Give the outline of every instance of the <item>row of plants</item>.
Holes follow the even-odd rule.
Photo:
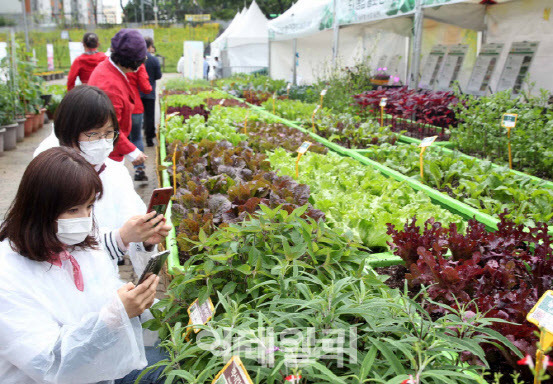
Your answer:
[[[261,104],[266,110],[288,120],[296,121],[314,132],[332,142],[335,142],[347,148],[364,148],[372,144],[383,143],[395,143],[400,135],[391,131],[390,127],[386,126],[382,126],[371,120],[366,121],[359,116],[345,112],[343,113],[335,113],[326,108],[318,108],[316,104],[305,103],[295,100],[275,100],[273,109],[273,99]]]
[[[452,132],[452,139],[456,144],[457,148],[464,153],[491,160],[501,164],[509,164],[508,153],[508,143],[511,142],[513,168],[542,178],[553,179],[553,111],[549,102],[550,93],[542,89],[538,96],[533,96],[525,92],[513,99],[509,91],[499,92],[492,95],[478,98],[470,96],[461,96],[461,102],[454,108],[460,124]],[[518,113],[516,128],[512,130],[510,140],[506,129],[501,127],[500,123],[504,113]]]
[[[420,149],[416,144],[394,145],[384,144],[379,146],[372,146],[362,152],[367,157],[435,188],[487,214],[497,217],[507,209],[509,212],[508,218],[516,222],[531,226],[538,222],[553,223],[553,188],[545,182],[540,182],[520,174],[510,173],[508,167],[494,167],[491,162],[462,156],[458,153],[446,151],[438,147],[432,147],[424,153],[424,179],[420,175]]]
[[[314,221],[304,216],[306,207],[291,213],[261,206],[249,220],[220,226],[209,236],[205,234],[190,242],[201,253],[194,254],[185,262],[183,274],[176,276],[170,288],[170,296],[154,309],[156,319],[149,324],[167,337],[163,344],[170,350],[170,367],[166,369],[171,381],[209,382],[231,355],[240,354],[255,382],[281,382],[288,374],[302,375],[302,383],[321,382],[360,383],[370,378],[373,382],[455,383],[476,381],[468,370],[485,372],[489,361],[496,376],[487,380],[504,383],[501,373],[511,372],[522,352],[533,352],[536,338],[532,336],[532,328],[524,319],[525,311],[532,307],[543,288],[551,284],[547,264],[551,258],[551,239],[547,237],[547,225],[537,222],[534,230],[519,226],[502,216],[498,233],[488,235],[483,225],[470,221],[466,236],[462,232],[462,222],[450,220],[449,230],[433,230],[442,227],[432,216],[442,221],[442,212],[431,215],[424,230],[419,229],[423,221],[406,214],[402,221],[408,223],[402,231],[398,222],[385,223],[389,205],[387,201],[366,199],[367,193],[359,193],[360,198],[350,205],[341,202],[356,198],[355,191],[385,189],[390,180],[361,180],[368,170],[352,160],[332,154],[322,155],[307,153],[300,161],[298,182],[307,173],[316,182],[309,181],[311,192],[310,202],[325,213],[325,220]],[[359,243],[352,230],[336,224],[337,202],[352,213],[371,204],[377,205],[374,214],[382,216],[383,225],[389,224],[386,237],[398,256],[404,259],[408,270],[397,269],[409,284],[409,290],[402,294],[381,284],[387,277],[361,273],[361,279],[370,278],[370,285],[363,284],[363,292],[376,289],[375,296],[364,296],[357,302],[367,304],[370,309],[364,314],[357,308],[353,319],[347,315],[355,302],[343,302],[337,298],[358,297],[355,281],[348,280],[343,290],[333,289],[344,272],[349,279],[358,277],[348,269],[347,259],[337,259],[343,254],[362,253],[361,259],[366,260],[366,245]],[[354,323],[371,341],[356,346],[357,363],[342,366],[326,360],[320,353],[304,364],[289,361],[293,354],[285,340],[268,345],[263,333],[266,328],[281,330],[315,324],[320,334],[333,329],[341,332]],[[216,305],[216,314],[199,335],[184,338],[189,317],[185,309],[199,296],[201,301],[209,296]],[[246,136],[253,146],[267,144],[269,148],[278,142],[278,137],[261,118],[249,125]],[[269,155],[271,167],[279,167],[281,174],[295,174],[295,159],[282,148]],[[511,260],[521,253],[525,255],[516,267],[521,267],[540,257],[535,269],[527,266],[526,274],[512,269]],[[242,115],[232,120],[235,130],[244,135]],[[401,205],[411,205],[414,196],[401,200],[401,184],[395,187]],[[310,272],[330,274],[330,279],[316,283]],[[240,337],[232,353],[227,348],[228,335]],[[412,314],[417,324],[406,327],[401,316],[407,313]],[[255,135],[257,126],[268,130],[269,140]],[[252,345],[259,347],[257,356],[244,354],[244,349]],[[443,326],[452,320],[445,335],[451,343],[441,344]],[[350,253],[344,253],[330,233],[337,236]],[[408,303],[412,309],[389,312],[387,307],[399,308]],[[321,196],[325,197],[330,207],[327,211],[319,205]],[[423,343],[410,332],[420,326]],[[456,353],[434,355],[435,347]],[[436,254],[435,261],[421,250],[421,246]],[[318,262],[312,252],[319,252],[328,256]],[[300,235],[287,232],[296,226],[303,229]],[[319,242],[323,239],[330,241],[332,252]],[[422,265],[420,279],[415,278],[418,264]],[[516,373],[510,382],[523,383]],[[276,363],[268,368],[265,364],[266,358]],[[308,222],[317,229],[304,231]],[[340,267],[338,271],[331,264],[334,259]],[[325,196],[320,192],[327,186],[329,193]],[[310,166],[319,169],[319,175],[311,171]],[[220,108],[225,111],[237,110],[241,108]],[[211,115],[207,123],[216,124]],[[455,351],[459,343],[466,348]],[[437,284],[426,289],[430,281]],[[518,275],[524,276],[519,286]]]
[[[332,226],[352,234],[355,239],[374,252],[388,251],[387,223],[400,226],[409,218],[417,214],[421,223],[432,217],[438,218],[446,223],[457,223],[461,228],[464,226],[462,218],[432,203],[429,197],[422,192],[416,192],[406,184],[385,177],[376,170],[361,164],[356,160],[331,153],[324,155],[313,153],[305,153],[300,162],[298,181],[310,185],[314,206],[326,213],[326,221]],[[295,159],[280,149],[269,155],[271,165],[280,175],[295,176]]]
[[[410,90],[406,87],[400,88],[380,89],[369,91],[354,95],[353,98],[362,111],[368,114],[371,113],[379,114],[380,110],[380,103],[383,98],[387,99],[386,105],[384,109],[385,113],[389,114],[395,117],[412,120],[420,123],[437,127],[446,128],[454,127],[458,124],[453,107],[460,101],[454,92],[444,91],[416,90]]]
[[[455,223],[447,226],[433,220],[427,221],[422,228],[414,219],[398,230],[390,224],[388,233],[392,236],[392,247],[395,253],[404,260],[406,267],[401,267],[395,272],[408,282],[410,288],[415,291],[423,287],[429,287],[425,292],[426,303],[422,305],[434,316],[443,316],[461,309],[467,310],[467,321],[482,316],[502,319],[503,321],[494,320],[490,325],[500,336],[497,341],[507,339],[528,357],[518,362],[521,353],[515,349],[509,350],[490,344],[484,346],[486,359],[496,371],[518,371],[521,380],[507,381],[517,383],[532,382],[531,370],[519,368],[518,364],[529,365],[535,352],[538,339],[536,327],[526,321],[526,316],[542,295],[551,288],[553,280],[553,237],[548,234],[549,229],[546,223],[537,223],[534,228],[514,224],[505,213],[500,215],[500,222],[496,232],[487,232],[482,224],[470,219],[465,235],[461,234]],[[476,362],[477,356],[463,353],[463,358]]]
[[[172,206],[172,219],[178,234],[177,241],[182,258],[187,259],[194,247],[194,241],[199,239],[201,231],[209,236],[219,225],[245,221],[248,216],[259,209],[260,204],[284,209],[291,212],[297,207],[308,205],[310,192],[308,186],[299,184],[288,177],[280,177],[270,170],[270,165],[263,154],[255,153],[246,145],[234,146],[227,141],[213,141],[203,140],[199,143],[191,143],[184,145],[178,141],[173,142],[170,148],[175,166],[169,173],[177,172],[173,176],[177,184]],[[305,215],[318,220],[324,218],[324,214],[318,210],[309,208]]]
[[[42,79],[34,73],[36,67],[32,61],[30,54],[15,46],[16,54],[15,58],[10,55],[13,51],[10,45],[9,54],[0,61],[0,72],[5,76],[5,81],[0,84],[0,155],[5,150],[11,150],[16,148],[17,142],[23,141],[24,137],[29,136],[43,126],[46,110],[47,98]]]
[[[467,318],[463,309],[434,320],[417,300],[383,284],[383,278],[364,266],[368,255],[351,235],[329,227],[320,214],[314,219],[307,214],[316,211],[309,204],[309,187],[270,171],[271,163],[245,145],[234,146],[225,142],[207,142],[183,144],[173,140],[168,149],[168,154],[177,158],[178,197],[174,202],[173,219],[178,225],[179,249],[186,252],[182,273],[174,277],[166,297],[151,310],[156,318],[147,324],[152,330],[158,330],[170,357],[153,367],[164,365],[168,383],[176,382],[209,383],[232,355],[240,355],[254,382],[280,383],[292,374],[302,383],[324,383],[401,382],[413,378],[418,383],[468,383],[478,381],[475,372],[485,372],[483,367],[463,363],[459,357],[465,350],[481,358],[485,368],[486,362],[482,345],[497,340],[490,327],[492,320],[479,316]],[[215,305],[215,316],[205,325],[196,326],[199,333],[191,332],[190,316],[186,309],[197,299],[204,303],[209,298]],[[271,200],[262,202],[264,194],[278,193],[279,180],[295,185],[304,205],[293,209],[287,199],[270,208]],[[247,141],[264,145],[263,134],[271,136],[275,124],[258,119],[248,126]],[[236,109],[215,107],[206,123],[226,135],[229,129],[214,118],[217,113],[237,114]],[[184,221],[195,215],[205,218],[192,224]],[[289,153],[281,149],[282,157],[293,161]],[[190,228],[199,229],[190,236],[183,235]],[[218,222],[216,229],[206,224],[209,220]],[[268,186],[266,177],[268,172],[274,180]],[[175,128],[167,126],[168,135]],[[181,124],[190,125],[193,118]],[[231,219],[223,224],[226,214]],[[242,122],[241,116],[231,120]],[[244,129],[236,123],[235,129]]]
[[[355,242],[320,221],[305,217],[307,206],[291,211],[261,205],[257,214],[248,220],[222,227],[209,236],[203,235],[193,243],[195,252],[184,264],[184,272],[174,277],[168,289],[168,295],[152,308],[155,319],[147,323],[151,330],[158,330],[169,357],[150,368],[165,367],[166,383],[210,383],[232,355],[239,355],[254,383],[330,383],[334,384],[389,383],[476,383],[485,372],[487,363],[483,346],[501,341],[513,348],[510,342],[489,327],[494,320],[461,308],[435,319],[424,309],[426,294],[424,290],[413,299],[399,290],[391,289],[382,283],[383,277],[365,269],[364,262],[367,256]],[[201,303],[209,299],[214,303],[214,315],[206,325],[192,325],[187,309],[196,299]],[[480,357],[480,365],[465,363],[460,358],[464,353]]]

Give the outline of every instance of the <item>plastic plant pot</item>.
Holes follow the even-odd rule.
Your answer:
[[[31,135],[33,131],[34,119],[33,115],[32,114],[28,114],[27,113],[26,118],[24,125],[24,133],[25,137],[27,137]]]
[[[33,126],[32,131],[33,133],[38,131],[40,124],[40,113],[36,114],[33,114]]]
[[[17,122],[11,124],[3,126],[1,127],[5,130],[4,137],[4,151],[12,150],[16,148],[17,136],[17,129],[19,125]]]
[[[16,139],[17,142],[21,142],[24,140],[25,134],[25,126],[26,118],[18,118],[20,119],[16,119],[16,120],[18,124]]]
[[[0,128],[0,156],[3,156],[4,154],[4,140],[5,128]]]
[[[42,128],[44,126],[44,122],[45,118],[46,108],[41,108],[40,111],[39,116],[40,114],[39,127],[40,128]]]

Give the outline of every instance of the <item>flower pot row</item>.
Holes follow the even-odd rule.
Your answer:
[[[39,113],[31,114],[26,114],[25,117],[21,117],[11,124],[0,126],[0,157],[6,151],[12,150],[16,148],[16,143],[24,141],[24,138],[29,136],[44,126],[44,117],[46,110],[44,107]]]

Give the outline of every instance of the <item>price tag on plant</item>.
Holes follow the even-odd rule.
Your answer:
[[[553,333],[553,290],[548,290],[538,301],[531,311],[527,314],[527,320],[532,323],[541,328],[544,328],[547,332]]]
[[[214,311],[214,305],[209,297],[205,302],[200,305],[198,299],[193,302],[188,309],[188,313],[190,321],[189,324],[196,325],[205,325],[213,317]],[[198,328],[194,328],[194,332],[197,333],[201,330]]]
[[[431,137],[427,137],[423,139],[419,145],[419,148],[425,148],[430,146],[434,143],[438,136],[433,136]]]
[[[278,93],[274,92],[272,98],[273,96],[273,100],[276,100],[277,98],[277,94]]]
[[[179,112],[173,112],[173,113],[166,115],[166,120],[167,120],[175,116],[179,115]]]
[[[517,120],[518,114],[509,113],[505,113],[502,118],[501,125],[503,127],[509,129],[515,128]]]
[[[327,89],[323,89],[320,94],[321,96],[325,96],[327,92]]]
[[[382,107],[382,108],[386,106],[387,102],[387,98],[382,98],[380,101],[380,107]]]
[[[245,367],[238,356],[233,356],[230,360],[217,375],[211,384],[253,384],[253,383]]]
[[[220,106],[223,106],[226,99],[221,99],[221,101],[219,103]]]
[[[287,90],[288,92],[291,88],[291,83],[288,83],[287,86]]]
[[[297,149],[297,153],[302,154],[302,155],[306,153],[309,148],[312,144],[311,142],[306,141],[304,142],[303,142],[301,146]]]

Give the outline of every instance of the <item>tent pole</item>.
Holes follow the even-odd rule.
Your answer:
[[[339,45],[339,26],[337,18],[337,0],[333,0],[333,46],[332,65],[333,69],[335,69],[337,60]]]
[[[268,65],[267,72],[269,77],[271,78],[271,41],[269,38],[268,43]]]
[[[293,85],[297,85],[297,56],[297,40],[295,37],[293,40],[293,72],[292,83]]]
[[[422,38],[423,20],[424,17],[422,7],[422,0],[416,0],[414,20],[413,26],[414,30],[413,46],[411,62],[411,70],[409,78],[409,89],[416,89],[418,84],[419,78],[421,55]]]

